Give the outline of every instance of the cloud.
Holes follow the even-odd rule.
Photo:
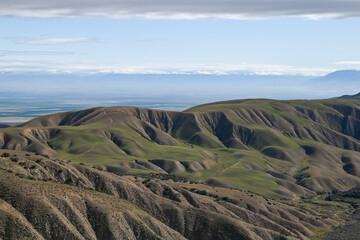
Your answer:
[[[23,41],[19,43],[34,45],[46,45],[63,44],[72,43],[83,42],[87,42],[93,40],[89,38],[51,38],[49,39],[45,39],[35,40]]]
[[[356,67],[360,67],[360,61],[343,61],[335,63],[338,65],[342,65]]]
[[[0,56],[5,56],[22,55],[57,55],[71,55],[74,53],[72,52],[67,52],[49,51],[1,51],[0,49]]]
[[[28,37],[22,36],[5,36],[3,38],[17,44],[21,44],[38,45],[48,45],[65,44],[70,43],[87,42],[94,41],[97,39],[84,37],[63,38],[57,38],[37,39],[29,39]]]
[[[0,70],[4,72],[37,72],[60,73],[89,74],[107,73],[128,74],[212,74],[219,75],[240,74],[263,75],[296,75],[319,76],[325,75],[336,70],[331,68],[306,68],[293,66],[258,64],[249,64],[245,63],[241,64],[160,64],[148,64],[134,65],[98,63],[71,63],[44,61],[26,61],[4,60],[0,62]]]
[[[317,19],[324,17],[338,18],[347,17],[356,17],[360,16],[360,1],[352,0],[194,0],[158,0],[154,1],[144,0],[106,0],[102,1],[94,0],[64,0],[60,1],[38,0],[2,0],[0,3],[0,15],[23,17],[62,17],[95,16],[119,18],[137,17],[155,19],[189,19],[220,18],[239,19],[264,18],[276,16],[302,16]]]

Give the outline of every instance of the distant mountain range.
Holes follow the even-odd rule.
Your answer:
[[[340,71],[336,71],[324,76],[312,79],[310,82],[325,83],[347,83],[349,82],[360,83],[360,71],[354,70],[338,70]]]
[[[304,98],[307,96],[314,96],[311,98],[316,99],[333,98],[337,96],[341,96],[345,94],[349,94],[350,95],[355,94],[360,91],[360,71],[352,70],[343,70],[339,71],[336,71],[324,76],[320,77],[313,78],[307,81],[305,81],[303,86],[299,86],[300,89],[303,88]]]

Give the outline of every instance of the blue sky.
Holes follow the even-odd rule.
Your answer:
[[[28,17],[2,15],[0,19],[0,71],[9,71],[14,72],[27,71],[85,73],[107,72],[128,73],[196,73],[219,74],[245,73],[262,74],[286,74],[321,75],[340,69],[360,69],[360,33],[358,29],[360,22],[358,17],[334,18],[326,17],[314,20],[314,17],[294,16],[272,16],[260,19],[238,19],[218,18],[185,20],[181,19],[154,19],[132,16],[117,18],[82,16]]]
[[[158,0],[63,0],[59,1],[41,0],[0,0],[0,122],[12,121],[19,122],[46,113],[99,106],[126,105],[175,110],[180,110],[199,104],[214,101],[247,98],[301,99],[327,98],[357,93],[360,85],[357,81],[339,81],[330,84],[313,76],[323,76],[336,70],[351,69],[360,70],[360,17],[360,1],[348,0]]]

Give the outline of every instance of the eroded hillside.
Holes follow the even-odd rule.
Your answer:
[[[54,160],[31,153],[16,151],[5,151],[10,154],[0,157],[0,238],[5,239],[165,239],[307,239],[323,229],[327,229],[339,223],[307,208],[288,205],[256,194],[229,188],[211,187],[205,185],[183,181],[164,180],[154,177],[121,176],[104,171],[60,160]],[[210,194],[211,191],[220,195]]]

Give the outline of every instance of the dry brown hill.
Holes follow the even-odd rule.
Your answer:
[[[54,160],[31,153],[6,150],[9,156],[3,155],[0,160],[0,239],[7,239],[197,239],[307,239],[320,230],[336,225],[335,221],[328,219],[309,209],[292,206],[269,199],[256,194],[227,188],[212,188],[205,185],[153,178],[122,176],[61,160]],[[222,196],[217,196],[207,193],[205,189],[218,192]],[[192,191],[184,186],[189,186],[200,191]]]

